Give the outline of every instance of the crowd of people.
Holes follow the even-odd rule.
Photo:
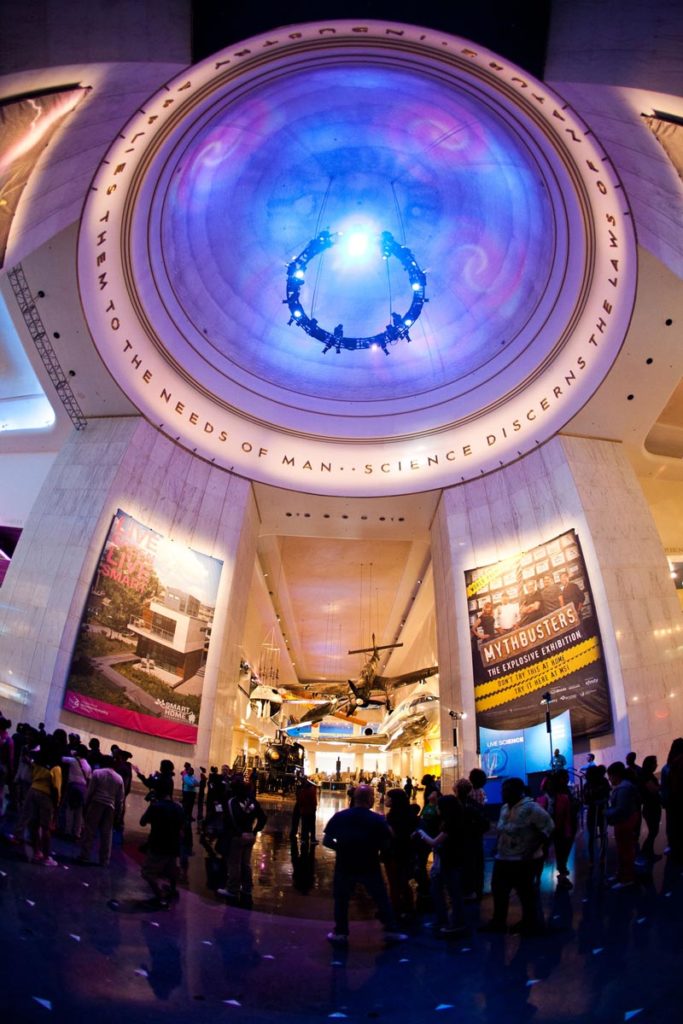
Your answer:
[[[12,734],[11,721],[0,714],[0,819],[13,820],[13,831],[4,831],[5,837],[22,851],[25,858],[47,869],[58,865],[52,850],[54,835],[75,845],[76,863],[109,866],[114,840],[123,841],[127,802],[135,775],[146,792],[147,806],[139,822],[150,831],[142,847],[145,857],[140,873],[152,891],[149,908],[167,908],[178,896],[178,882],[187,881],[189,858],[193,852],[195,822],[203,845],[220,844],[224,886],[217,889],[228,901],[250,906],[252,889],[251,854],[256,836],[267,820],[255,796],[254,782],[232,772],[227,765],[198,771],[186,761],[177,781],[173,761],[162,759],[158,770],[145,777],[132,762],[132,754],[113,743],[107,755],[96,737],[84,745],[79,735],[59,728],[48,734],[42,722],[37,728],[22,722]],[[174,798],[178,787],[180,799]]]
[[[412,781],[382,793],[385,815],[372,812],[376,789],[364,783],[350,789],[350,807],[330,818],[322,841],[337,853],[334,880],[335,929],[327,937],[334,945],[348,942],[348,903],[355,886],[362,885],[374,900],[388,940],[402,941],[409,936],[398,928],[411,923],[420,909],[420,898],[428,900],[440,936],[461,936],[468,932],[464,904],[484,897],[484,835],[495,830],[495,849],[491,876],[492,916],[481,928],[489,932],[507,932],[510,897],[514,890],[521,905],[521,918],[510,930],[526,935],[539,935],[545,931],[539,888],[545,864],[554,855],[558,889],[572,889],[569,860],[577,833],[585,820],[589,869],[606,867],[608,827],[613,829],[616,869],[606,881],[615,892],[635,886],[639,872],[645,876],[658,858],[654,846],[665,809],[667,842],[665,850],[675,862],[683,863],[683,737],[674,741],[659,780],[656,775],[657,759],[651,754],[639,766],[635,752],[604,767],[590,753],[578,774],[578,784],[572,784],[566,767],[555,767],[542,780],[539,793],[533,797],[522,778],[507,778],[502,785],[502,803],[494,830],[484,807],[486,775],[478,768],[455,783],[452,794],[442,794],[434,776],[423,777],[424,807],[414,802]]]
[[[604,767],[591,752],[573,782],[566,767],[553,767],[533,796],[522,779],[505,778],[498,818],[486,806],[486,774],[477,768],[454,784],[453,793],[442,793],[439,780],[430,774],[418,781],[386,776],[353,779],[349,789],[349,806],[333,815],[324,828],[323,845],[335,851],[334,894],[335,927],[328,937],[334,944],[348,941],[348,904],[356,885],[361,884],[374,900],[388,939],[402,941],[421,913],[432,912],[439,936],[460,936],[468,930],[465,905],[485,898],[485,836],[494,855],[490,884],[493,909],[485,931],[506,931],[510,896],[514,890],[521,905],[521,920],[512,928],[524,934],[537,934],[544,929],[539,884],[546,864],[553,856],[557,888],[572,889],[570,857],[579,829],[586,828],[587,869],[606,871],[609,828],[613,833],[616,870],[609,883],[614,891],[630,888],[659,858],[654,846],[665,814],[666,851],[675,861],[683,862],[683,737],[675,739],[660,774],[654,754],[638,762],[634,751]],[[85,745],[77,734],[20,724],[12,734],[10,721],[0,715],[0,818],[6,817],[3,834],[39,866],[55,867],[52,844],[55,833],[75,844],[77,862],[109,865],[114,838],[123,836],[127,802],[135,776],[143,786],[148,804],[139,823],[149,829],[141,875],[152,891],[151,907],[167,907],[178,896],[178,883],[186,880],[195,834],[206,854],[207,884],[231,905],[252,906],[253,882],[251,862],[255,839],[268,820],[256,794],[257,777],[232,771],[229,766],[196,769],[187,761],[176,780],[174,763],[162,759],[158,770],[146,777],[132,763],[132,755],[113,743],[107,755],[95,737]],[[316,844],[317,785],[302,776],[295,795],[289,839],[310,851]],[[377,798],[383,813],[372,811]]]

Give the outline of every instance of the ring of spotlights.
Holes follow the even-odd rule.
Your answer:
[[[426,274],[419,266],[410,249],[399,244],[389,231],[382,232],[379,239],[382,258],[386,260],[395,256],[407,273],[412,293],[412,300],[408,311],[402,315],[391,311],[391,321],[380,333],[365,337],[350,337],[344,335],[343,325],[339,324],[331,331],[321,327],[317,320],[308,316],[302,305],[300,294],[306,279],[306,270],[311,260],[336,244],[341,235],[324,230],[309,242],[299,255],[288,264],[286,298],[290,313],[289,325],[296,324],[312,337],[323,344],[323,355],[333,348],[339,355],[342,349],[353,351],[365,349],[380,349],[389,356],[389,347],[402,339],[410,342],[409,330],[418,318],[427,299],[425,294],[426,288]]]

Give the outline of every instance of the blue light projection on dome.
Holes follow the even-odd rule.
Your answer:
[[[149,230],[161,243],[151,251],[155,291],[188,344],[194,378],[213,390],[219,377],[293,405],[307,398],[317,409],[330,411],[352,396],[360,417],[366,405],[390,399],[428,405],[466,395],[495,374],[510,371],[550,316],[560,288],[570,287],[563,265],[567,237],[549,194],[555,173],[525,134],[478,95],[453,87],[436,75],[368,65],[317,67],[255,84],[236,96],[220,97],[193,126],[168,162],[151,203]],[[413,344],[396,345],[386,360],[380,343],[360,357],[330,361],[303,331],[294,330],[282,314],[282,284],[288,267],[323,228],[348,236],[388,232],[415,254],[429,281],[429,303],[411,323]],[[352,259],[336,244],[308,275],[315,310],[307,312],[334,335],[334,326],[342,323],[344,337],[366,339],[394,322],[389,312],[398,311],[404,323],[410,300],[405,270],[397,260]]]
[[[458,38],[414,26],[340,21],[332,25],[305,24],[257,38],[187,70],[150,97],[112,143],[94,179],[79,232],[79,282],[90,329],[108,368],[156,428],[214,464],[250,478],[308,492],[366,495],[420,491],[477,478],[534,449],[560,430],[586,402],[615,361],[630,320],[635,292],[635,242],[630,211],[609,158],[587,125],[554,92],[497,56]],[[287,322],[289,317],[318,322],[334,339],[369,340],[366,350],[325,354],[326,342]],[[385,232],[413,255],[423,277],[413,281],[400,258],[378,259],[376,240]],[[296,259],[325,231],[340,239],[300,267]],[[373,341],[398,340],[387,357]],[[411,343],[385,332],[409,330]]]

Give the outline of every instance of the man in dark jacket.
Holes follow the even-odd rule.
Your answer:
[[[226,897],[229,902],[248,907],[252,906],[252,897],[253,883],[251,861],[256,834],[263,829],[267,819],[266,815],[258,801],[251,797],[248,785],[242,780],[234,780],[232,784],[233,796],[228,800],[224,813],[224,836],[227,848],[227,885],[225,889],[217,889],[218,894]]]
[[[149,824],[151,828],[147,849],[146,858],[141,870],[141,875],[151,888],[154,894],[154,905],[162,909],[167,907],[170,899],[175,898],[177,894],[178,864],[181,834],[185,818],[182,806],[178,802],[173,800],[173,780],[171,775],[157,781],[153,799],[140,820],[142,826]],[[168,885],[163,887],[159,884],[161,880],[166,880]]]
[[[371,810],[374,802],[374,792],[371,786],[360,785],[355,788],[352,807],[336,813],[329,821],[325,829],[323,842],[325,846],[336,851],[336,861],[333,886],[334,898],[335,930],[326,936],[331,943],[340,945],[348,943],[348,905],[356,884],[362,884],[378,908],[378,916],[385,928],[385,938],[391,941],[402,941],[408,938],[397,931],[393,913],[381,871],[380,856],[391,844],[391,833],[385,819]]]

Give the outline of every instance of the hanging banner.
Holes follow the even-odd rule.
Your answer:
[[[13,219],[26,185],[40,158],[42,152],[57,133],[67,115],[73,111],[87,93],[87,89],[75,86],[66,89],[50,90],[21,98],[11,98],[0,102],[0,265],[3,266]]]
[[[545,714],[539,702],[548,692],[558,711],[570,710],[573,736],[596,735],[610,730],[612,721],[608,686],[600,636],[585,565],[576,531],[572,530],[530,550],[519,552],[502,562],[465,572],[469,613],[477,725],[492,729],[519,729],[535,725]]]
[[[196,742],[204,675],[222,562],[171,541],[119,509],[110,528],[88,597],[66,685],[64,708],[77,714],[147,734],[187,743]]]

